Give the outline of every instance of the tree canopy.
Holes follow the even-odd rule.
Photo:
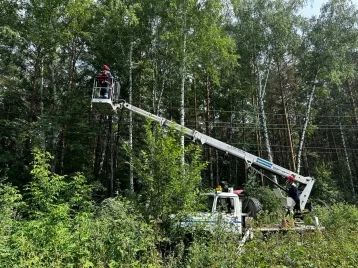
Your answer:
[[[121,84],[121,98],[138,107],[191,128],[300,174],[317,179],[311,197],[313,202],[330,207],[340,202],[357,206],[358,174],[357,152],[358,148],[357,73],[358,8],[348,0],[330,0],[321,7],[320,15],[308,18],[299,14],[306,0],[145,0],[82,0],[78,1],[40,0],[19,1],[3,0],[0,5],[0,195],[5,205],[0,212],[6,226],[1,243],[5,245],[13,232],[19,232],[12,242],[22,250],[46,244],[42,249],[43,258],[60,244],[59,254],[86,267],[96,262],[85,258],[98,245],[75,256],[73,251],[62,246],[78,235],[67,230],[88,224],[99,233],[81,233],[79,243],[87,243],[103,234],[108,240],[98,240],[104,253],[96,264],[108,267],[108,259],[124,260],[127,256],[104,246],[114,233],[100,233],[100,219],[105,218],[103,225],[108,226],[123,219],[124,214],[107,217],[114,210],[133,211],[131,200],[141,207],[143,213],[132,214],[129,223],[140,221],[138,233],[143,238],[137,241],[138,251],[129,253],[134,259],[147,249],[155,261],[161,260],[152,244],[155,230],[150,220],[165,222],[173,212],[185,211],[196,203],[194,192],[199,188],[213,188],[223,179],[236,188],[261,188],[272,185],[257,174],[250,175],[243,160],[206,146],[196,145],[179,133],[163,132],[139,116],[123,110],[114,115],[100,114],[91,108],[93,78],[106,63]],[[34,227],[44,224],[44,219],[52,226],[51,239],[60,241],[61,234],[66,233],[63,241],[57,245],[38,240]],[[30,265],[26,260],[37,251],[29,250],[21,265],[35,266],[43,260],[37,259]],[[20,231],[13,221],[18,215],[27,221]],[[189,253],[196,255],[202,249],[198,245]],[[160,195],[156,185],[164,187]],[[148,255],[141,261],[150,263]],[[285,178],[275,178],[283,183]],[[89,223],[84,219],[94,219]]]

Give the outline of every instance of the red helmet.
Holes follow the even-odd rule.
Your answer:
[[[295,179],[293,175],[290,175],[285,178],[289,181],[295,181]]]
[[[108,66],[107,65],[103,65],[103,69],[106,70],[110,70]]]

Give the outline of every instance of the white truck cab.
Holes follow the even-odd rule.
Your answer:
[[[245,219],[248,215],[247,213],[243,213],[243,197],[238,194],[232,192],[228,192],[216,191],[216,192],[200,194],[202,198],[200,203],[198,206],[198,210],[201,212],[194,213],[188,218],[181,222],[181,226],[184,227],[194,228],[199,225],[203,228],[211,230],[219,223],[223,224],[226,229],[235,233],[242,234],[245,221]]]

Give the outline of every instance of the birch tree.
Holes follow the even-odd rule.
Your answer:
[[[273,88],[271,84],[274,67],[287,60],[292,54],[293,45],[297,43],[297,29],[295,13],[302,4],[302,1],[259,1],[239,1],[235,6],[235,13],[237,21],[236,39],[238,43],[238,47],[239,53],[247,56],[243,58],[241,65],[250,66],[251,70],[251,82],[256,88],[258,112],[266,156],[269,161],[273,162],[273,154],[271,146],[271,142],[270,133],[268,129],[268,121],[266,113],[267,95],[270,94],[269,90]]]
[[[307,130],[309,126],[312,115],[312,107],[317,91],[322,92],[328,84],[334,85],[331,89],[338,88],[342,88],[342,85],[345,81],[353,76],[353,64],[350,58],[352,54],[352,50],[356,45],[356,30],[355,24],[357,19],[356,11],[353,6],[344,1],[337,0],[328,3],[322,7],[320,17],[311,19],[310,24],[311,29],[303,32],[303,47],[306,51],[302,51],[300,59],[301,63],[300,67],[305,83],[303,87],[306,94],[304,103],[306,104],[304,120],[300,136],[300,140],[297,157],[297,173],[300,173],[302,164],[301,164]]]

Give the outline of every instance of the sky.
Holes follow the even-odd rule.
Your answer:
[[[327,0],[308,0],[306,5],[302,10],[301,14],[306,17],[317,16],[320,14],[320,9],[323,4],[327,2]]]
[[[320,8],[321,8],[323,4],[328,2],[328,0],[307,0],[307,2],[306,6],[302,9],[301,14],[306,17],[317,16],[320,14]],[[352,3],[357,7],[358,7],[358,0],[351,0]]]

